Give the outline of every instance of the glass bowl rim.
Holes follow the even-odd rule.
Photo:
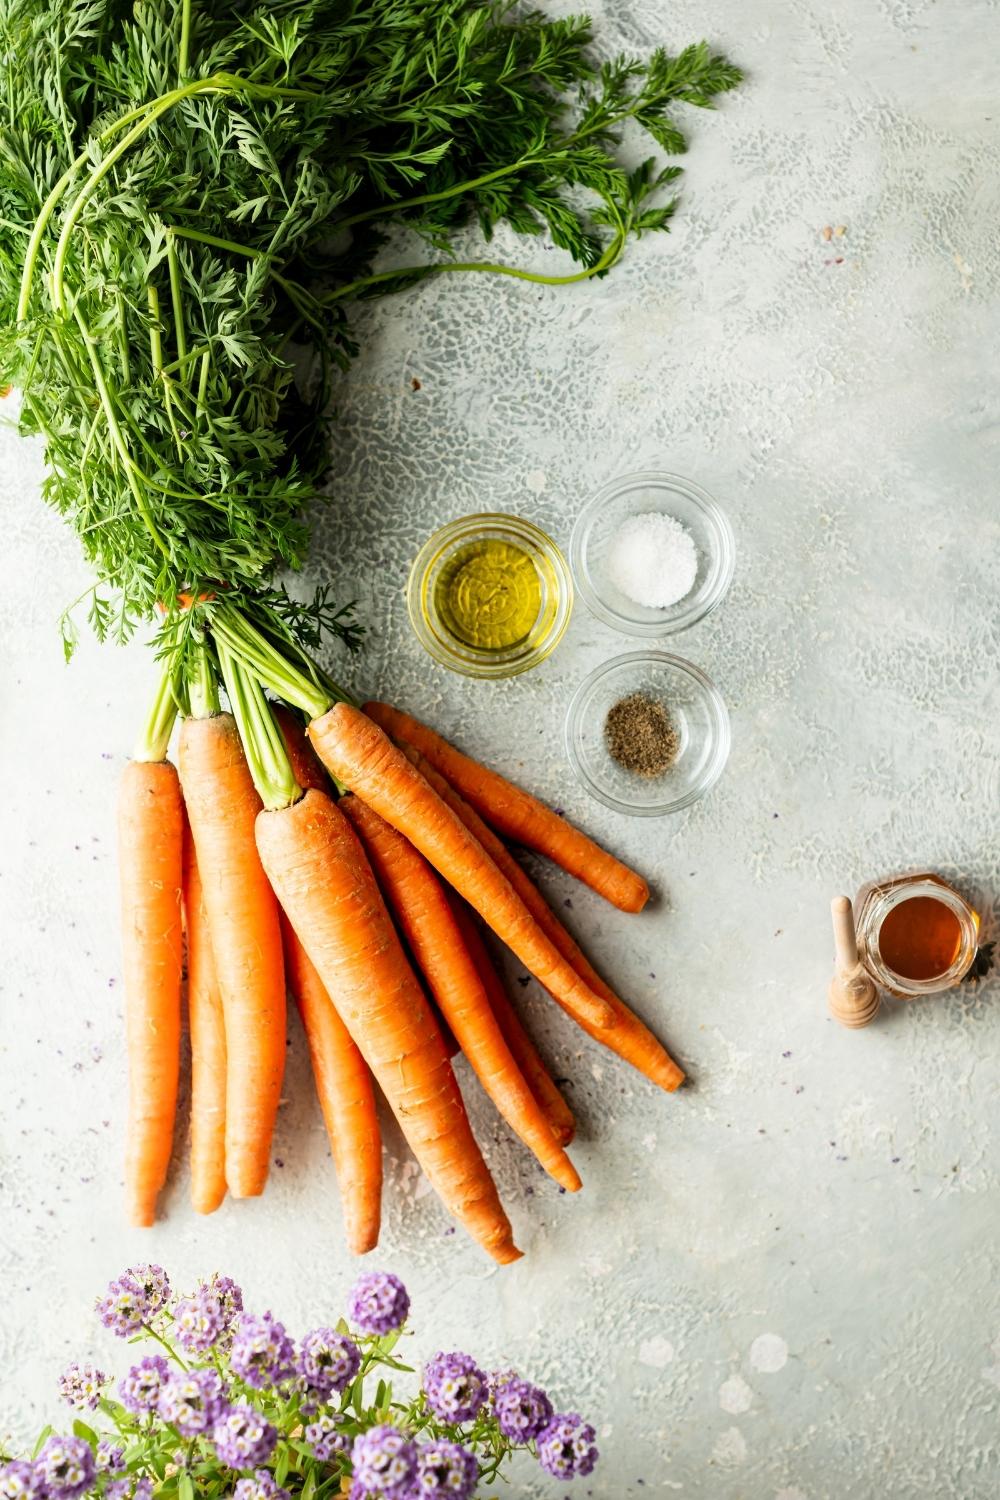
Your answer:
[[[685,809],[699,800],[717,783],[728,761],[732,743],[731,722],[725,701],[711,678],[693,662],[670,652],[646,649],[626,652],[598,665],[578,684],[567,707],[564,724],[564,739],[567,756],[578,781],[600,802],[614,811],[630,816],[665,816]],[[713,753],[706,774],[684,794],[645,806],[637,806],[608,792],[596,782],[587,769],[576,747],[575,736],[583,703],[591,689],[604,677],[619,668],[641,662],[665,665],[694,681],[710,707],[715,733]]]
[[[732,525],[726,512],[711,495],[693,480],[665,470],[641,470],[618,476],[602,485],[584,505],[574,523],[569,546],[570,564],[576,586],[591,613],[623,634],[648,639],[660,638],[679,633],[706,618],[726,598],[735,572],[736,544]],[[591,526],[605,505],[626,490],[640,485],[677,491],[685,495],[707,518],[715,539],[713,554],[719,563],[718,577],[713,587],[684,608],[677,608],[677,613],[660,619],[640,621],[615,609],[607,603],[593,584],[586,564],[587,548]]]

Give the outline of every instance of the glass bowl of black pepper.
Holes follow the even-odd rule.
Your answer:
[[[716,783],[727,761],[731,740],[728,711],[717,688],[700,668],[679,656],[659,651],[629,652],[601,665],[579,684],[567,711],[565,730],[567,754],[577,777],[593,796],[610,808],[629,815],[661,816],[688,808]]]

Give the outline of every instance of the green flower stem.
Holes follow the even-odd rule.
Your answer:
[[[302,789],[295,779],[280,732],[265,698],[260,683],[223,641],[216,640],[218,657],[227,692],[256,788],[266,809],[276,811],[288,807],[302,796]]]
[[[177,713],[177,703],[174,688],[172,667],[168,664],[162,672],[150,712],[134,748],[133,760],[145,762],[161,762],[165,760],[168,746]]]
[[[187,1371],[189,1367],[173,1346],[160,1334],[152,1324],[144,1323],[142,1326],[146,1333],[161,1345],[171,1359],[177,1363],[181,1369]]]

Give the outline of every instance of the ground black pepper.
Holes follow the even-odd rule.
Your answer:
[[[679,740],[664,704],[642,692],[634,692],[617,702],[608,712],[605,722],[605,734],[608,750],[613,759],[626,770],[647,778],[654,778],[663,774],[675,760],[679,747]]]

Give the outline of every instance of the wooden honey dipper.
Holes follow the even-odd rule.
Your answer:
[[[858,951],[852,905],[848,897],[842,895],[832,898],[831,907],[835,944],[836,968],[827,993],[830,1012],[839,1023],[851,1029],[860,1029],[871,1023],[880,1008],[881,998],[878,990],[860,960]]]

